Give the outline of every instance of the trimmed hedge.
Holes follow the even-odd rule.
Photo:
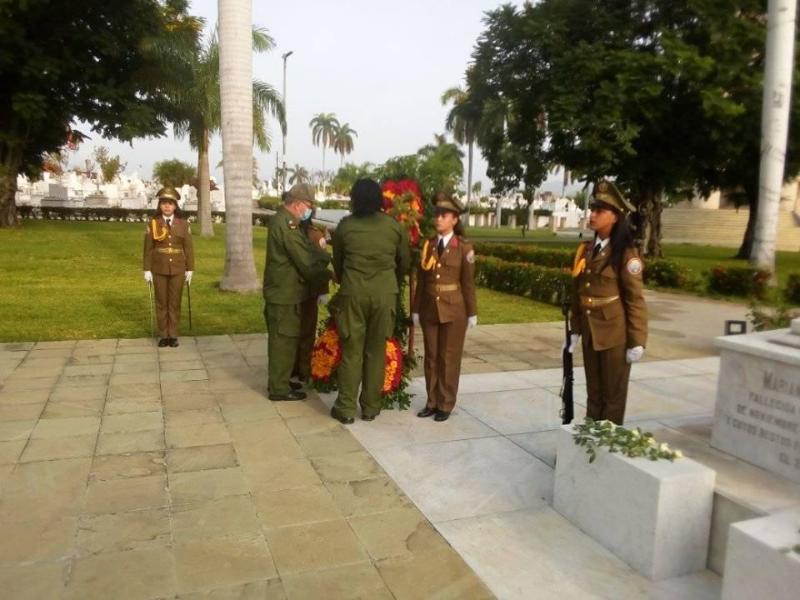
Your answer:
[[[696,278],[689,268],[674,261],[669,259],[646,259],[643,273],[643,277],[645,284],[659,287],[674,288],[690,288],[696,286]]]
[[[574,250],[556,249],[551,249],[525,244],[474,243],[474,247],[478,256],[489,256],[510,262],[531,263],[538,266],[561,269],[566,268],[571,268],[575,253]]]
[[[785,290],[784,291],[784,296],[787,302],[794,305],[800,305],[800,274],[794,273],[788,276]]]
[[[560,305],[563,292],[570,294],[572,289],[572,278],[570,273],[561,269],[551,268],[518,262],[509,262],[493,257],[479,256],[476,262],[476,281],[478,285],[498,291],[515,294],[557,306]]]
[[[725,295],[764,298],[771,273],[751,267],[731,267],[723,265],[717,265],[711,269],[708,275],[708,287],[709,291]]]

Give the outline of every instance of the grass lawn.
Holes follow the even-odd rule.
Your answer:
[[[20,229],[0,229],[0,272],[3,276],[0,291],[0,342],[43,340],[146,337],[150,335],[149,299],[141,268],[144,224],[94,222],[26,221]],[[194,237],[196,266],[192,287],[193,329],[189,331],[185,296],[182,323],[183,333],[198,335],[263,332],[265,328],[262,315],[263,301],[260,294],[244,295],[221,292],[218,288],[224,265],[224,226],[217,226],[215,238]],[[512,295],[481,289],[478,294],[480,323],[484,324],[559,320],[560,315],[557,308]],[[262,275],[265,257],[266,229],[254,228],[254,243],[257,272]]]

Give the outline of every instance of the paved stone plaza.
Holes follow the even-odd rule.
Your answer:
[[[412,412],[383,412],[375,422],[343,427],[326,414],[334,396],[312,394],[307,402],[271,403],[265,399],[266,342],[263,334],[184,338],[179,349],[157,349],[151,339],[0,344],[0,588],[5,599],[319,598],[715,598],[720,578],[709,571],[656,584],[647,581],[550,508],[559,402],[561,329],[557,324],[481,326],[470,332],[460,398],[454,417],[442,424],[416,418]],[[710,337],[721,332],[722,319],[744,317],[741,306],[650,294],[652,338],[647,362],[633,367],[629,417],[690,454],[725,462],[706,442],[713,407],[718,359],[711,355]],[[800,502],[800,488],[788,486],[771,497],[777,502]],[[414,409],[424,403],[422,380],[414,380]],[[576,399],[583,398],[582,370],[576,370]],[[755,495],[765,482],[749,477]]]
[[[325,414],[319,402],[273,404],[265,399],[265,344],[263,335],[183,339],[180,349],[157,349],[151,340],[111,340],[3,345],[0,350],[0,532],[0,590],[6,599],[129,599],[230,597],[241,598],[352,598],[491,597],[491,593],[407,497],[345,428]]]

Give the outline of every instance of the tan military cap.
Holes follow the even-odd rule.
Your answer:
[[[171,187],[163,187],[157,192],[156,196],[160,202],[169,201],[173,202],[176,206],[180,199],[180,195],[178,191]]]
[[[464,207],[456,196],[450,196],[443,193],[440,193],[435,195],[435,208],[446,210],[460,214],[464,212]]]
[[[605,179],[601,179],[595,183],[593,190],[593,200],[590,204],[590,207],[610,208],[624,214],[636,212],[635,207],[623,197],[621,193],[614,183]]]
[[[302,201],[314,205],[315,201],[315,197],[314,188],[308,184],[295,184],[289,189],[286,202],[293,202]]]

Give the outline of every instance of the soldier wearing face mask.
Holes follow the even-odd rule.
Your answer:
[[[263,291],[265,302],[264,314],[268,332],[268,386],[269,398],[274,401],[301,400],[307,396],[289,382],[295,361],[301,332],[301,304],[309,295],[309,289],[317,289],[325,285],[330,278],[327,261],[321,261],[318,255],[314,253],[308,238],[300,227],[301,223],[310,219],[314,205],[314,190],[310,185],[298,184],[289,189],[282,205],[270,221]]]

